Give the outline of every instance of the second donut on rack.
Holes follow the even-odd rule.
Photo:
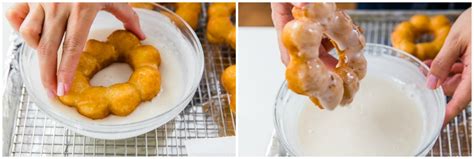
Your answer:
[[[208,19],[206,36],[209,42],[217,44],[226,44],[230,45],[235,50],[236,40],[236,28],[231,20],[231,16],[235,13],[235,7],[236,7],[235,3],[211,3],[208,9]]]
[[[449,32],[451,26],[449,20],[446,16],[440,15],[429,17],[425,15],[418,14],[411,17],[409,21],[404,21],[397,25],[391,35],[391,40],[393,47],[400,49],[409,53],[419,58],[420,60],[433,59],[437,54],[440,50]],[[426,42],[416,43],[416,42],[423,34],[432,34],[434,38],[430,41]]]
[[[237,112],[236,111],[236,65],[230,65],[232,66],[228,66],[224,71],[221,76],[221,80],[222,84],[227,92],[230,94],[230,108],[233,113]]]
[[[173,3],[169,5],[170,8],[174,7],[175,9],[175,13],[179,16],[195,30],[198,28],[200,15],[201,15],[201,3],[196,3],[176,2],[178,3]],[[152,3],[130,3],[131,6],[136,8],[140,8],[152,10],[154,9],[156,4]]]

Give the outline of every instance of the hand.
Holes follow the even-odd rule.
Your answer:
[[[430,89],[434,89],[440,86],[444,88],[445,92],[448,96],[452,96],[452,98],[447,105],[444,124],[446,124],[450,121],[468,105],[471,100],[471,8],[461,14],[453,25],[439,53],[433,61],[425,61],[430,67],[430,72],[427,79],[427,85]]]
[[[286,48],[285,47],[282,43],[281,36],[280,37],[283,27],[284,29],[285,24],[294,19],[291,11],[293,7],[303,7],[308,4],[306,3],[271,3],[273,24],[277,31],[278,39],[282,62],[286,65],[289,63],[290,59],[289,55]],[[320,59],[324,61],[327,67],[331,68],[335,67],[338,61],[334,57],[327,53],[334,48],[333,47],[333,46],[329,40],[330,39],[324,38],[326,39],[323,39],[321,43],[322,43],[319,49],[320,55]]]
[[[54,95],[61,96],[67,93],[71,85],[75,71],[88,36],[90,28],[96,15],[101,9],[110,12],[118,19],[123,22],[125,28],[137,35],[139,39],[144,40],[145,36],[140,28],[138,17],[131,7],[126,3],[18,3],[7,11],[7,19],[15,30],[20,33],[26,43],[37,51],[42,82],[50,97],[54,97]],[[58,69],[57,66],[57,53],[62,41],[63,45],[62,58]]]

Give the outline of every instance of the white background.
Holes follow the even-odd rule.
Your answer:
[[[274,104],[279,89],[284,80],[285,67],[281,61],[276,32],[273,28],[265,27],[256,28],[244,27],[240,27],[238,37],[238,62],[237,66],[238,70],[238,93],[237,91],[238,103],[237,111],[238,117],[238,154],[241,156],[261,156],[265,155],[266,149],[270,141],[274,126],[273,120]]]

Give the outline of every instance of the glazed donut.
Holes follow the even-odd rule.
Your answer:
[[[221,76],[221,81],[224,88],[230,95],[231,98],[230,105],[231,110],[234,114],[236,111],[236,70],[236,65],[230,65],[232,66],[228,66],[224,71]]]
[[[409,21],[405,21],[397,25],[391,35],[391,40],[393,47],[400,49],[409,53],[419,58],[420,60],[433,59],[437,54],[440,50],[449,32],[451,26],[449,20],[446,16],[440,15],[429,17],[425,15],[415,15],[411,17]],[[418,38],[422,35],[428,33],[434,36],[433,40],[429,42],[415,43]]]
[[[117,30],[107,37],[107,43],[91,39],[87,41],[84,52],[80,55],[79,63],[70,89],[64,96],[60,96],[59,99],[62,103],[69,106],[76,107],[79,113],[91,119],[101,119],[106,117],[110,114],[121,116],[125,116],[133,112],[138,105],[143,101],[148,101],[154,98],[160,90],[161,80],[159,69],[160,61],[160,53],[152,45],[141,45],[139,39],[133,34],[124,30]],[[100,70],[115,62],[126,62],[131,66],[134,71],[128,81],[129,82],[115,84],[109,87],[97,86],[91,86],[88,81]]]
[[[199,22],[199,18],[201,14],[201,4],[199,3],[187,3],[177,2],[179,3],[174,3],[175,11],[175,13],[179,16],[186,22],[195,30],[198,28]],[[151,10],[155,9],[153,8],[155,7],[153,3],[130,3],[131,7],[142,8]]]
[[[346,105],[353,101],[354,94],[358,91],[359,85],[359,81],[364,78],[367,68],[367,63],[362,50],[365,46],[365,39],[359,28],[354,24],[349,16],[344,11],[336,11],[336,5],[333,3],[312,3],[302,7],[293,7],[292,12],[294,19],[285,25],[281,35],[282,42],[289,52],[290,60],[286,70],[286,78],[289,88],[296,93],[309,96],[313,103],[322,109],[327,109],[332,110],[338,105]],[[339,61],[335,69],[327,68],[324,63],[319,57],[319,49],[323,38],[328,37],[332,42],[336,49],[339,57]]]
[[[216,44],[221,44],[225,43],[231,45],[231,47],[235,49],[236,41],[236,29],[234,25],[231,20],[231,17],[234,13],[236,7],[235,3],[213,3],[209,5],[208,14],[208,19],[206,36],[209,42]]]

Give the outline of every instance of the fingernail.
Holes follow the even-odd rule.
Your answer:
[[[52,99],[56,97],[55,96],[53,92],[51,91],[47,91],[47,93],[48,97]]]
[[[57,96],[63,96],[64,94],[64,83],[63,82],[59,82],[57,86]]]
[[[68,93],[70,88],[68,84],[65,83],[64,85],[63,83],[64,91],[63,93],[66,94]]]
[[[427,80],[427,87],[431,89],[435,89],[437,86],[438,82],[438,78],[435,76],[431,74],[429,74]]]

